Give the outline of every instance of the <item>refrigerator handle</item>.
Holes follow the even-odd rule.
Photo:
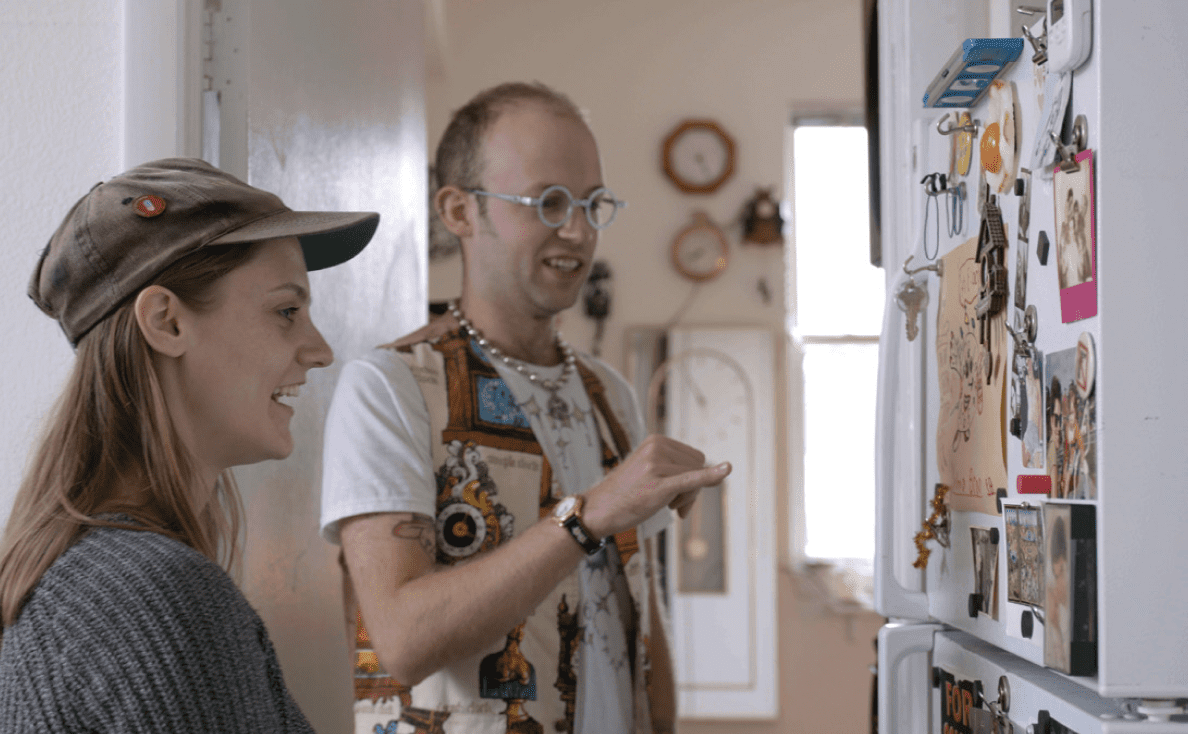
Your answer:
[[[879,734],[899,734],[899,701],[914,701],[912,693],[919,690],[912,686],[908,676],[899,675],[898,668],[901,662],[911,654],[931,651],[933,647],[933,634],[942,629],[942,625],[934,623],[888,623],[879,629],[878,636],[877,714]],[[931,690],[929,684],[924,690]]]
[[[876,421],[875,471],[876,479],[876,539],[874,573],[875,608],[882,616],[897,618],[928,619],[927,593],[908,589],[902,586],[895,575],[895,542],[900,532],[895,523],[896,506],[895,463],[897,454],[895,420],[898,404],[898,393],[893,382],[904,356],[902,346],[904,342],[898,322],[899,310],[890,299],[885,307],[879,350]]]

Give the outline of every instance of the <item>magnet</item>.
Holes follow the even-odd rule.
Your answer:
[[[1019,415],[1011,416],[1009,423],[1009,433],[1016,438],[1022,439],[1023,435],[1023,422]]]
[[[1029,640],[1032,636],[1034,631],[1034,618],[1032,613],[1029,609],[1022,612],[1020,620],[1020,630],[1023,637]]]
[[[1017,476],[1017,492],[1021,494],[1049,494],[1051,490],[1052,478],[1048,475],[1027,475],[1021,474]]]
[[[1049,238],[1046,231],[1041,230],[1038,235],[1037,250],[1037,256],[1041,266],[1047,266],[1050,244]]]
[[[1006,488],[999,487],[996,491],[996,504],[999,515],[1002,513],[1002,501],[1007,498],[1008,494]],[[997,529],[995,528],[992,532],[992,542],[996,545],[998,541],[997,534]]]
[[[971,618],[976,618],[982,606],[983,595],[978,593],[970,593],[968,599],[968,613]]]

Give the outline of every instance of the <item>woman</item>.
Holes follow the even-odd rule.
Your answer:
[[[74,206],[42,254],[30,284],[30,297],[58,322],[77,352],[73,372],[30,462],[0,546],[0,731],[201,732],[312,731],[288,693],[264,625],[224,570],[235,559],[240,505],[229,467],[288,456],[293,447],[288,399],[296,395],[309,369],[330,364],[333,352],[310,320],[308,271],[337,264],[360,252],[379,223],[375,213],[292,212],[277,198],[194,159],[170,159],[143,165],[94,188]]]

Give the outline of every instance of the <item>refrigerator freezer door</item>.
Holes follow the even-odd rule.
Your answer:
[[[906,734],[928,731],[928,708],[929,654],[934,643],[934,635],[943,627],[930,623],[890,623],[881,628],[878,634],[878,734]]]
[[[1118,734],[1145,732],[1151,734],[1188,734],[1188,717],[1174,716],[1175,721],[1155,721],[1138,712],[1137,702],[1103,698],[1063,676],[1010,654],[964,632],[950,629],[936,632],[932,658],[932,731],[1000,731],[1045,733]]]

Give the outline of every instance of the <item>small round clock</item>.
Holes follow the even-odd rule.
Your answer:
[[[664,140],[662,151],[662,162],[665,173],[680,190],[691,194],[710,194],[722,186],[733,174],[735,163],[735,142],[715,121],[701,119],[684,121],[675,127]]]
[[[672,258],[674,266],[681,275],[696,282],[708,281],[722,273],[728,264],[729,254],[728,241],[723,231],[711,221],[705,212],[699,211],[693,213],[693,221],[676,235],[672,249]]]

